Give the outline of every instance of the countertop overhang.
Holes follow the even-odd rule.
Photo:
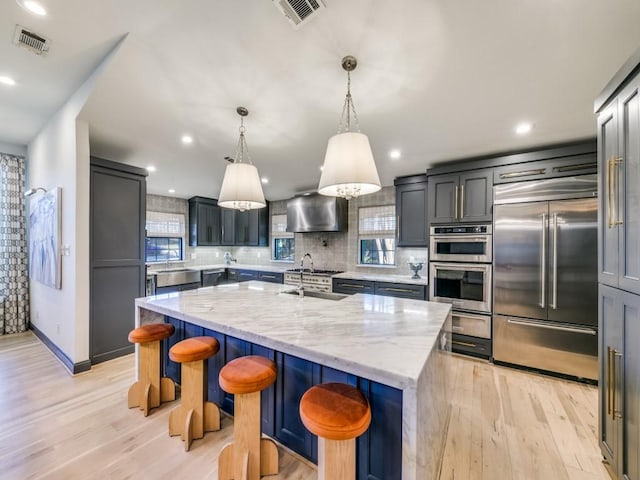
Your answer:
[[[286,294],[290,286],[251,281],[136,299],[136,307],[176,318],[334,368],[402,389],[416,385],[432,352],[438,348],[439,335],[450,314],[451,306],[447,304],[363,294],[353,295],[338,301]]]

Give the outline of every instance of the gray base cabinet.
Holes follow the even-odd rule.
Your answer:
[[[336,293],[351,294],[363,293],[420,300],[426,300],[426,285],[397,283],[350,279],[338,279],[334,278],[332,281],[332,292]]]
[[[638,480],[640,476],[640,350],[640,296],[619,290],[605,285],[601,285],[599,310],[600,316],[600,385],[599,392],[600,444],[603,456],[619,479]]]

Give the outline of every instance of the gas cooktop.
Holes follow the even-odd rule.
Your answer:
[[[298,274],[302,271],[303,274],[309,274],[327,276],[331,276],[336,274],[343,273],[343,271],[330,270],[318,269],[314,269],[312,273],[311,269],[305,268],[301,270],[300,268],[290,269],[286,270],[286,272],[294,273],[298,273]]]

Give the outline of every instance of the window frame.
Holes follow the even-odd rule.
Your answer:
[[[375,205],[358,207],[358,212],[357,223],[358,227],[357,238],[357,253],[356,266],[361,267],[386,268],[397,268],[397,252],[398,248],[397,229],[397,219],[395,209],[395,204],[385,204],[381,205]],[[362,263],[363,247],[363,242],[368,240],[391,240],[393,243],[393,263]],[[363,210],[388,209],[388,216],[392,218],[391,223],[394,228],[386,228],[378,230],[371,230],[371,232],[363,231],[361,221]]]
[[[283,263],[295,263],[295,236],[293,232],[282,231],[281,227],[284,223],[286,230],[286,222],[287,214],[272,214],[270,223],[271,237],[270,239],[271,261]],[[280,259],[276,258],[276,239],[291,239],[292,245],[292,259]],[[276,225],[278,225],[278,229],[276,230]]]
[[[145,263],[154,264],[173,262],[180,262],[184,261],[184,238],[176,236],[175,237],[163,236],[159,236],[156,235],[152,236],[145,236]],[[161,260],[157,260],[157,254],[156,256],[156,260],[149,260],[148,256],[147,247],[147,242],[150,241],[165,240],[169,243],[173,240],[177,240],[179,243],[178,251],[179,253],[179,259],[172,259],[170,258]],[[170,252],[173,250],[167,247],[167,251]],[[158,246],[156,243],[156,249]],[[170,254],[167,255],[170,257]]]
[[[174,262],[178,263],[186,261],[187,230],[186,225],[187,216],[181,212],[171,212],[156,210],[147,210],[146,214],[145,231],[145,263],[150,264],[157,264]],[[147,260],[146,238],[153,239],[162,239],[160,238],[177,239],[180,243],[180,252],[179,259],[159,260]],[[157,230],[150,229],[150,222],[156,222],[157,225],[162,225],[163,219],[166,224]],[[178,225],[175,229],[172,225]]]

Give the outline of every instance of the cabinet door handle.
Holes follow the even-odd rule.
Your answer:
[[[366,287],[363,285],[358,284],[340,283],[339,286],[343,287],[347,287],[364,289]]]
[[[606,400],[607,406],[607,415],[612,415],[611,400],[612,384],[611,380],[612,378],[612,348],[609,346],[607,346],[607,369],[606,367],[607,373],[607,382],[606,388],[607,390],[606,394],[607,396]]]
[[[607,160],[606,185],[606,204],[607,226],[610,230],[613,227],[612,216],[612,169],[611,169],[613,157],[608,159]]]
[[[454,219],[457,220],[458,220],[458,196],[459,188],[456,184],[454,198]]]
[[[545,309],[546,303],[546,268],[547,256],[546,252],[547,234],[547,215],[543,213],[541,217],[542,227],[542,237],[541,260],[541,288],[540,307]]]
[[[557,172],[564,172],[580,170],[597,168],[597,164],[592,162],[590,163],[586,163],[564,166],[554,167],[553,170]]]
[[[459,219],[462,220],[464,216],[464,185],[461,185],[460,188],[460,212]]]
[[[277,278],[273,275],[262,275],[262,278],[267,278],[274,279]]]
[[[617,370],[617,360],[618,358],[622,359],[623,354],[615,349],[612,349],[613,357],[613,371],[612,382],[613,386],[612,391],[612,419],[618,419],[622,418],[622,411],[616,409]]]
[[[616,159],[612,159],[613,169],[614,169],[613,184],[613,193],[615,196],[615,213],[613,226],[619,226],[623,225],[623,221],[620,220],[620,195],[618,191],[620,187],[619,182],[619,175],[620,167],[623,163],[623,158],[618,158]]]

